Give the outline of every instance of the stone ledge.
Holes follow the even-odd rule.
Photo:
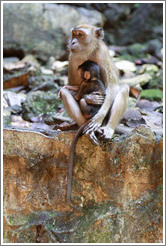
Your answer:
[[[154,203],[151,213],[153,217],[146,218],[149,223],[153,223],[153,233],[148,231],[142,237],[139,231],[142,231],[141,224],[138,227],[137,236],[134,237],[132,233],[134,229],[130,231],[121,228],[120,223],[112,228],[117,231],[119,236],[107,236],[107,242],[125,242],[124,234],[126,233],[127,242],[153,242],[161,242],[162,238],[161,234],[162,222],[155,222],[156,218],[162,221],[162,192],[160,187],[162,186],[162,138],[157,138],[154,133],[146,127],[140,126],[132,133],[118,137],[106,143],[101,142],[99,146],[93,146],[87,138],[83,136],[79,139],[76,150],[74,169],[74,174],[72,194],[72,203],[70,207],[66,202],[67,169],[70,146],[75,132],[60,132],[53,136],[46,136],[41,133],[15,130],[4,130],[4,142],[3,146],[4,162],[3,170],[4,176],[4,228],[6,229],[5,238],[5,242],[35,242],[36,228],[39,222],[34,223],[30,222],[31,215],[38,214],[41,216],[46,213],[44,222],[41,222],[41,228],[45,225],[49,217],[48,213],[55,213],[56,220],[58,220],[56,213],[61,213],[63,218],[72,211],[72,215],[78,224],[81,223],[78,214],[83,214],[86,209],[93,205],[99,208],[105,203],[110,210],[109,204],[114,206],[126,215],[121,220],[127,225],[133,222],[125,219],[131,213],[133,217],[137,217],[136,204],[139,205],[141,212],[140,217],[145,212],[150,204]],[[83,242],[87,242],[87,235],[97,223],[97,228],[103,235],[103,229],[107,231],[109,227],[109,223],[103,227],[98,225],[99,217],[110,217],[103,212],[94,223],[90,230],[88,226],[83,229],[86,236],[79,237],[80,241],[77,240],[78,235],[75,234],[74,241],[69,237],[66,242]],[[25,223],[29,229],[33,227],[31,240],[23,239],[15,228],[19,227],[29,233],[24,227]],[[41,237],[41,242],[55,242],[61,239],[56,235],[54,239],[49,238],[49,229],[45,236]],[[160,194],[160,201],[156,200],[155,196],[149,195],[153,193]],[[95,240],[94,236],[92,242],[100,242],[98,233]],[[133,223],[138,223],[139,218],[136,218]],[[68,229],[71,230],[69,222]],[[118,210],[117,211],[116,216],[118,216]]]

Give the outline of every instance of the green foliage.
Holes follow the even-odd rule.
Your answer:
[[[145,44],[136,43],[128,46],[124,49],[120,51],[119,51],[121,59],[129,60],[132,61],[136,60],[140,58],[148,57],[149,55],[150,54],[146,54],[147,45]]]
[[[134,3],[134,7],[137,8],[139,8],[141,4],[139,3]]]
[[[162,91],[158,89],[145,89],[147,90],[143,90],[141,93],[141,98],[143,98],[151,100],[156,100],[161,101],[163,96]]]
[[[11,120],[10,116],[4,116],[3,119],[3,123],[4,127],[7,126],[9,126],[11,124]]]
[[[156,73],[155,73],[149,83],[148,88],[155,89],[161,89],[162,91],[163,87],[163,74],[162,70],[160,70]]]

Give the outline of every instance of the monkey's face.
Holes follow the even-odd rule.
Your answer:
[[[83,78],[86,80],[89,80],[91,76],[89,71],[85,71],[83,74]]]
[[[74,28],[76,29],[72,29],[72,35],[71,40],[69,44],[69,48],[71,52],[76,52],[84,50],[85,46],[85,45],[87,42],[87,34],[85,30],[81,29],[80,29]]]
[[[89,50],[92,51],[95,49],[98,42],[98,39],[103,39],[104,35],[102,28],[98,28],[94,26],[84,24],[76,27],[71,30],[71,39],[68,46],[71,52],[75,53],[76,52],[85,51]]]

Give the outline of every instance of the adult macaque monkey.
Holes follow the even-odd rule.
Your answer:
[[[108,48],[102,40],[104,36],[104,33],[102,29],[94,26],[83,24],[72,29],[71,31],[72,35],[68,46],[70,51],[69,58],[68,84],[75,87],[76,91],[81,83],[81,78],[78,73],[78,67],[84,62],[88,60],[94,61],[99,65],[101,72],[101,79],[105,86],[106,90],[106,94],[105,98],[100,95],[91,95],[91,103],[95,103],[99,102],[99,104],[103,103],[97,114],[93,117],[88,125],[84,129],[83,133],[88,134],[94,143],[98,145],[98,140],[95,134],[95,130],[104,138],[109,139],[111,138],[119,121],[126,109],[128,100],[129,89],[127,85],[118,85],[118,73],[116,68],[110,57]],[[67,88],[62,88],[59,94],[59,97],[62,97],[64,105],[70,117],[80,126],[86,121],[81,111],[78,103]],[[107,115],[108,120],[104,126],[103,121]]]

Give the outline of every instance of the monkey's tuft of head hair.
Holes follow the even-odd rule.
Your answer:
[[[101,78],[100,69],[99,65],[95,62],[90,60],[88,60],[86,61],[79,66],[78,69],[79,71],[79,69],[84,72],[87,71],[91,72],[90,73],[90,79],[95,78],[99,79]]]

